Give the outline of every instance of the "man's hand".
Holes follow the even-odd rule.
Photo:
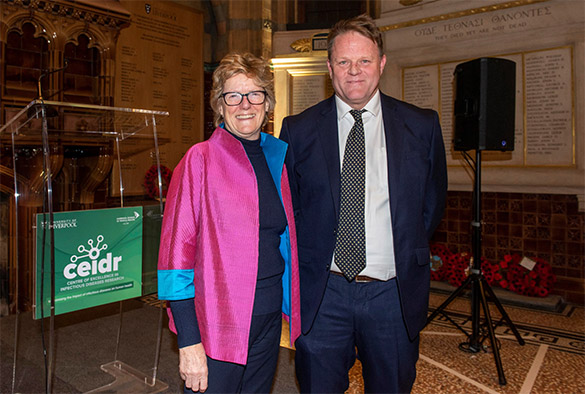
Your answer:
[[[184,347],[179,349],[179,370],[181,378],[185,381],[186,387],[196,392],[205,392],[208,386],[208,372],[206,354],[202,342],[194,345]]]

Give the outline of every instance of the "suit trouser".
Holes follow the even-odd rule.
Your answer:
[[[385,282],[350,283],[343,277],[330,274],[324,297],[313,326],[307,335],[302,335],[296,342],[295,364],[301,392],[314,393],[343,393],[349,386],[348,372],[353,365],[357,356],[361,362],[366,393],[399,393],[410,392],[416,376],[416,363],[418,359],[419,338],[410,341],[403,321],[396,278]]]
[[[269,393],[276,370],[281,333],[282,313],[278,311],[273,313],[252,316],[247,364],[243,365],[215,360],[207,356],[208,376],[208,388],[205,394],[218,393]],[[184,393],[194,393],[185,387]]]

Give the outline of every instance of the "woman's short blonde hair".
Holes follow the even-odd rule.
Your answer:
[[[250,53],[230,53],[223,58],[212,76],[213,82],[210,98],[210,104],[214,112],[214,124],[216,127],[223,121],[223,117],[220,113],[219,109],[221,106],[222,95],[224,92],[224,86],[227,80],[236,75],[243,74],[254,81],[254,83],[266,92],[266,100],[268,103],[268,110],[264,120],[263,127],[268,121],[268,114],[274,109],[276,102],[274,94],[272,71],[267,61]]]

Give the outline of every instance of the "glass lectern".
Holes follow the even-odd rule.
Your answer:
[[[21,308],[18,302],[27,302],[25,309],[32,308],[35,318],[48,318],[49,330],[47,387],[50,393],[55,356],[55,315],[143,295],[143,286],[153,289],[152,283],[143,284],[143,277],[153,280],[152,267],[146,277],[143,272],[143,207],[129,202],[130,196],[144,194],[141,190],[145,167],[153,174],[158,206],[149,208],[149,218],[160,225],[163,209],[163,181],[159,145],[169,142],[158,138],[157,129],[169,114],[163,111],[34,100],[23,109],[6,110],[8,121],[0,129],[0,162],[4,175],[12,178],[10,205],[11,217],[9,249],[9,260],[12,307],[17,313]],[[122,384],[125,391],[154,393],[165,390],[168,386],[157,379],[163,316],[161,306],[153,374],[149,377],[117,360],[120,329],[113,362],[103,365],[101,369],[116,376],[115,382],[91,392],[116,392]],[[18,326],[18,317],[15,326],[14,370],[16,365]],[[120,304],[120,328],[122,320],[122,308]]]

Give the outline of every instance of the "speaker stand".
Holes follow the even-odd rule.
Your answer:
[[[473,258],[469,276],[427,319],[426,327],[439,313],[445,317],[467,336],[467,341],[460,344],[458,348],[467,352],[476,353],[484,349],[483,342],[489,337],[492,352],[494,356],[500,386],[507,384],[499,352],[499,344],[495,335],[495,328],[505,321],[514,334],[519,344],[524,346],[525,342],[501,304],[482,273],[481,266],[481,150],[477,149],[474,171],[475,176],[473,202],[472,241]],[[470,334],[447,315],[445,308],[469,286],[471,286],[471,315],[472,329]],[[491,298],[502,317],[495,327],[492,320],[486,294]],[[483,323],[480,318],[480,304],[484,315]]]

